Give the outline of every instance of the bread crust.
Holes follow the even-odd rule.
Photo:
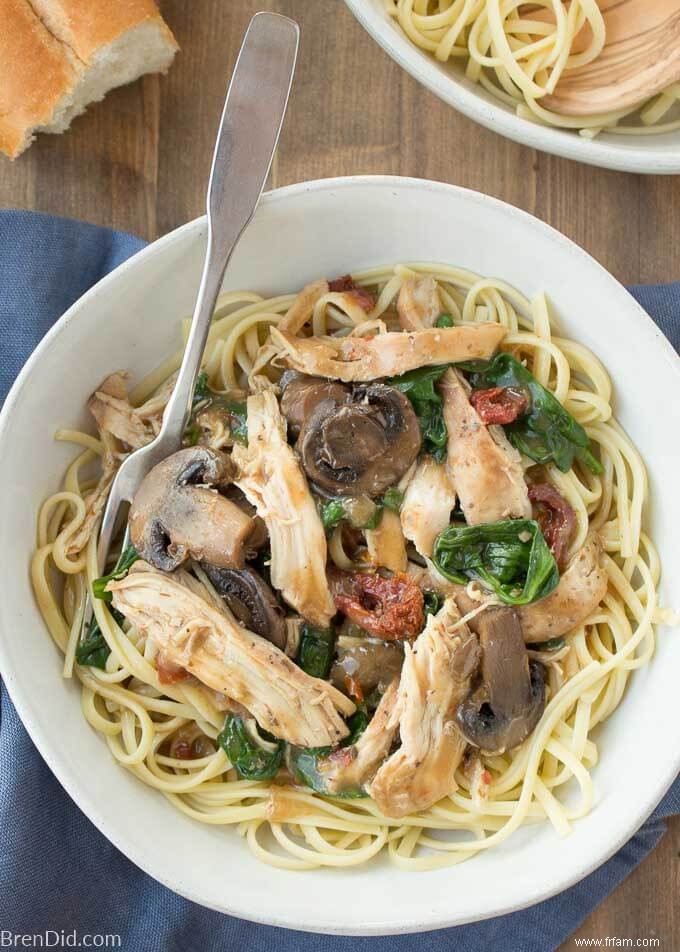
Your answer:
[[[31,143],[35,131],[50,125],[61,109],[66,118],[62,130],[70,122],[68,108],[80,81],[89,75],[89,66],[96,68],[96,55],[121,38],[138,27],[148,24],[156,26],[168,51],[167,66],[178,47],[174,36],[165,23],[154,0],[0,0],[0,150],[14,159]],[[62,131],[58,127],[46,131]]]
[[[32,130],[36,127],[48,123],[59,103],[76,85],[79,73],[65,52],[62,44],[52,36],[33,10],[28,0],[0,0],[0,117],[0,149],[14,159],[29,143]]]
[[[29,0],[35,11],[58,40],[67,45],[82,62],[89,64],[93,54],[102,47],[110,43],[127,31],[146,22],[155,22],[166,36],[167,42],[177,49],[176,40],[163,19],[154,0]]]

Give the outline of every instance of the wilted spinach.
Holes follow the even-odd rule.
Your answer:
[[[95,614],[91,619],[85,637],[77,644],[75,655],[76,662],[81,665],[94,667],[104,670],[111,650],[103,635]],[[112,616],[120,626],[124,621],[124,616],[115,609],[110,609]]]
[[[595,474],[603,473],[602,466],[590,450],[590,441],[584,429],[550,392],[540,384],[527,368],[508,353],[500,353],[488,361],[474,361],[456,364],[458,369],[471,374],[470,381],[473,389],[486,389],[492,387],[510,387],[528,390],[531,398],[530,409],[525,415],[505,426],[505,431],[511,443],[523,454],[538,463],[544,464],[552,461],[561,471],[566,472],[572,467],[574,458],[578,458]]]
[[[360,509],[355,506],[355,501],[349,497],[340,497],[322,503],[319,509],[321,520],[325,529],[330,531],[337,527],[342,521],[348,521],[356,528],[369,530],[377,528],[382,517],[382,504],[374,502]]]
[[[327,678],[334,658],[336,638],[335,632],[330,628],[317,628],[306,622],[301,627],[299,648],[296,661],[300,668],[310,676],[323,679]]]
[[[426,590],[424,593],[424,607],[426,615],[437,614],[443,605],[444,599],[439,593],[431,590]]]
[[[353,799],[363,797],[367,795],[361,788],[352,788],[338,793],[329,791],[324,773],[324,767],[328,766],[329,756],[355,743],[366,728],[369,722],[368,714],[363,707],[359,707],[348,720],[349,735],[336,747],[302,748],[289,745],[287,753],[287,762],[290,770],[297,781],[309,787],[315,792],[344,799]]]
[[[108,574],[94,580],[92,584],[92,592],[95,598],[108,602],[112,602],[112,593],[105,590],[110,581],[123,579],[126,576],[130,568],[140,557],[133,545],[128,545],[123,551],[120,556],[113,571]]]
[[[472,526],[452,524],[436,538],[433,555],[434,564],[445,577],[464,585],[471,579],[479,579],[505,603],[513,605],[524,605],[546,596],[557,586],[559,579],[558,567],[547,545],[537,521],[525,520],[508,520]]]
[[[387,509],[397,514],[399,514],[404,498],[403,493],[395,487],[392,487],[385,492],[382,499],[382,505]]]
[[[245,780],[265,780],[275,776],[282,762],[286,743],[259,729],[249,730],[243,718],[227,714],[224,726],[217,739],[222,748],[239,775]]]
[[[449,314],[441,314],[434,323],[437,328],[449,328],[454,326],[454,322],[453,317]]]
[[[429,453],[439,462],[443,462],[446,457],[447,431],[443,415],[443,406],[441,397],[435,388],[435,384],[439,381],[448,368],[444,365],[417,368],[400,376],[390,378],[385,382],[398,389],[409,398],[419,422],[423,441],[422,450]]]

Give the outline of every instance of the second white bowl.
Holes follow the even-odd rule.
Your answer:
[[[603,134],[592,140],[582,137],[576,132],[537,124],[518,117],[512,109],[499,102],[479,85],[467,80],[458,66],[440,63],[409,40],[394,19],[385,11],[384,0],[345,0],[346,4],[367,31],[389,56],[438,97],[471,119],[497,133],[532,148],[585,163],[615,170],[651,174],[680,174],[680,130],[666,134],[636,136],[612,134]]]

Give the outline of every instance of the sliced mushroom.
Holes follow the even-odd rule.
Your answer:
[[[253,520],[254,526],[252,533],[249,537],[247,546],[249,553],[254,553],[261,548],[269,541],[269,537],[265,522],[257,514],[257,510],[250,502],[240,488],[233,483],[223,491],[223,495],[231,501],[249,517]]]
[[[298,444],[306,474],[322,492],[332,495],[357,495],[364,493],[375,497],[399,481],[417,457],[421,444],[421,434],[417,418],[408,399],[397,389],[381,384],[368,384],[355,387],[350,405],[323,401],[301,427]]]
[[[330,680],[340,690],[347,691],[348,684],[357,685],[365,697],[377,688],[384,690],[389,683],[400,674],[404,656],[402,643],[366,640],[346,646],[339,644],[336,653],[336,659],[331,667]]]
[[[323,400],[338,406],[351,401],[351,394],[349,388],[342,384],[322,378],[302,375],[294,371],[286,371],[281,379],[282,394],[280,404],[282,414],[287,420],[289,437],[297,438],[303,424],[314,412]]]
[[[190,557],[224,567],[240,568],[244,563],[246,545],[254,529],[253,520],[236,505],[217,492],[232,480],[231,460],[223,454],[205,447],[191,447],[179,451],[155,466],[146,476],[134,497],[129,516],[131,540],[141,557],[163,571],[173,571]]]
[[[249,567],[238,570],[223,567],[203,562],[202,567],[216,591],[224,600],[232,613],[245,628],[262,636],[282,650],[286,648],[287,630],[284,611],[271,588],[255,570]]]
[[[461,733],[472,744],[486,751],[500,752],[518,746],[534,729],[544,711],[545,703],[545,669],[539,662],[529,662],[518,614],[511,608],[488,608],[468,624],[478,635],[482,651],[481,680],[457,709],[456,720]]]

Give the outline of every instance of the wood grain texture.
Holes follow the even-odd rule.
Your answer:
[[[452,182],[491,194],[528,210],[573,238],[624,283],[680,280],[680,177],[646,178],[594,169],[529,150],[480,128],[436,99],[396,66],[360,28],[339,0],[169,0],[162,5],[183,49],[167,77],[148,77],[134,85],[114,92],[77,121],[65,137],[44,136],[16,163],[0,160],[0,206],[37,209],[125,229],[150,240],[202,213],[210,153],[228,80],[246,23],[257,9],[271,9],[295,17],[302,25],[302,52],[290,110],[271,178],[273,186],[319,177],[363,173],[405,174]],[[660,938],[660,949],[680,949],[680,819],[675,820],[658,848],[581,927],[577,937]],[[571,938],[563,949],[576,948]]]

